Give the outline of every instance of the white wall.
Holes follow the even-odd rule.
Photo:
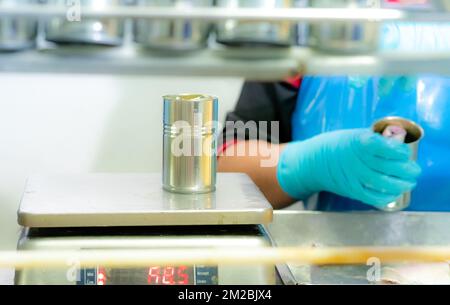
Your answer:
[[[159,171],[161,164],[162,102],[161,96],[165,94],[187,92],[198,92],[216,95],[220,100],[220,114],[223,121],[225,112],[232,108],[238,96],[242,83],[240,79],[198,78],[168,78],[117,76],[63,75],[0,74],[0,249],[14,249],[18,228],[16,224],[16,212],[27,176],[33,173],[131,172]]]

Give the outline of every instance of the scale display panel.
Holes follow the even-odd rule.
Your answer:
[[[103,267],[84,269],[79,270],[78,275],[77,285],[218,285],[218,266],[182,266],[151,266],[143,268],[103,268]]]

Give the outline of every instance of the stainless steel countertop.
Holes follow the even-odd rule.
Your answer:
[[[276,246],[306,246],[317,247],[332,246],[336,247],[343,246],[440,246],[450,245],[450,213],[414,212],[403,212],[389,213],[381,212],[335,213],[296,211],[275,211],[273,221],[268,227],[269,232]],[[293,276],[296,283],[301,284],[367,284],[366,274],[369,266],[312,266],[287,264]]]
[[[267,228],[276,246],[310,246],[314,247],[331,246],[434,246],[450,245],[450,213],[437,213],[427,212],[423,213],[409,212],[386,213],[382,212],[334,213],[298,211],[275,211],[273,221]],[[292,283],[307,284],[348,284],[352,283],[361,284],[367,284],[366,273],[369,266],[323,266],[287,265],[283,272],[291,277]],[[0,269],[0,284],[12,284],[13,274],[12,270]]]

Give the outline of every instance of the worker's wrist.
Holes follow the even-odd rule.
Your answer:
[[[318,190],[308,183],[314,179],[311,176],[309,182],[305,177],[309,175],[305,173],[309,171],[309,166],[308,162],[302,162],[305,160],[305,156],[302,151],[303,142],[291,142],[285,146],[282,152],[281,152],[277,168],[277,179],[281,188],[286,194],[295,199],[305,199],[318,191]]]

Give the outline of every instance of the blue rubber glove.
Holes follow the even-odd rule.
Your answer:
[[[411,151],[407,145],[394,139],[388,139],[367,129],[352,129],[324,133],[307,140],[289,143],[281,154],[277,170],[277,177],[282,189],[293,198],[304,199],[316,192],[326,191],[357,200],[381,209],[399,197],[402,193],[412,190],[416,184],[416,178],[420,175],[421,170],[417,163],[409,160]]]

